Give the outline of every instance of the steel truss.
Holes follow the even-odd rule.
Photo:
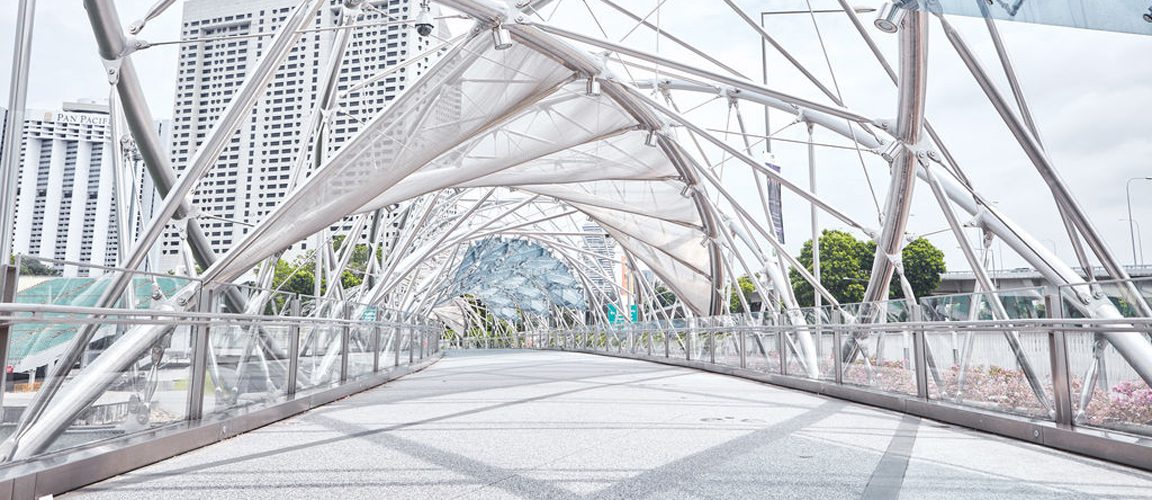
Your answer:
[[[454,272],[469,244],[495,237],[531,239],[565,263],[585,289],[587,312],[555,307],[548,316],[522,318],[524,330],[607,324],[606,305],[638,304],[657,329],[731,312],[728,299],[742,275],[753,281],[762,298],[758,312],[744,293],[735,294],[745,322],[791,326],[778,335],[780,360],[793,356],[808,379],[820,377],[822,327],[830,318],[801,310],[788,275],[794,271],[845,324],[883,324],[893,275],[905,283],[900,256],[906,240],[912,195],[919,182],[927,186],[970,266],[996,320],[1012,320],[963,228],[970,225],[1006,243],[1063,294],[1061,299],[1086,318],[1117,320],[1124,316],[1112,302],[978,193],[924,114],[932,14],[915,2],[903,2],[896,67],[889,64],[847,1],[839,0],[844,12],[899,90],[894,121],[857,112],[732,0],[724,3],[752,32],[779,52],[825,99],[811,99],[753,81],[680,36],[615,2],[603,0],[605,16],[614,13],[716,66],[715,70],[546,20],[547,1],[441,0],[436,3],[475,21],[470,33],[446,40],[403,64],[437,56],[443,61],[429,71],[451,82],[486,83],[461,77],[483,63],[505,70],[506,85],[537,84],[538,88],[496,106],[478,121],[463,116],[440,123],[431,110],[457,87],[420,88],[420,80],[365,126],[346,151],[393,139],[400,148],[418,150],[418,137],[390,137],[375,130],[412,121],[416,131],[454,131],[452,143],[429,146],[400,174],[343,198],[316,219],[291,228],[293,212],[308,208],[322,183],[340,179],[341,168],[357,160],[340,151],[327,155],[325,118],[339,111],[343,99],[395,72],[392,67],[342,93],[336,88],[347,45],[360,18],[372,10],[370,2],[346,1],[335,41],[296,154],[292,196],[225,256],[213,254],[188,200],[326,0],[306,0],[288,17],[186,168],[178,174],[161,148],[131,55],[149,44],[126,35],[111,0],[84,0],[115,97],[115,110],[165,203],[121,256],[126,271],[115,275],[91,314],[114,310],[164,230],[176,225],[184,236],[192,282],[162,300],[164,314],[203,314],[201,295],[239,278],[261,262],[256,294],[221,287],[228,309],[237,313],[287,312],[271,288],[274,266],[290,243],[312,240],[318,296],[305,314],[316,319],[348,320],[375,313],[397,323],[438,317],[467,331],[486,322],[483,314],[450,294]],[[847,142],[828,145],[884,158],[890,179],[876,228],[812,189],[801,187],[765,165],[740,108],[744,104],[782,112],[806,127],[810,167],[816,163],[814,130],[839,136]],[[172,332],[172,324],[133,325],[90,365],[73,370],[98,328],[94,323],[81,329],[4,446],[9,460],[41,454],[116,378]],[[986,20],[1013,95],[1006,98],[947,19],[937,14],[943,37],[952,45],[1050,189],[1082,266],[1099,259],[1143,318],[1152,312],[1047,157],[993,20]],[[816,235],[818,212],[873,239],[877,246],[862,308],[840,303],[814,272],[789,255],[777,236],[761,182],[774,181],[809,205]],[[348,361],[348,330],[307,332],[291,349],[312,349],[318,359],[311,383]],[[1152,383],[1152,345],[1144,336],[1109,330],[1099,332],[1099,351],[1110,344],[1144,381]],[[235,341],[243,346],[237,377],[250,362],[271,382],[270,360],[284,347],[256,324],[236,332]],[[586,248],[580,223],[587,218],[602,227],[621,253],[618,265],[634,277],[624,286],[595,262],[604,256]],[[737,146],[694,109],[682,110],[677,101],[710,94],[735,113],[739,126]],[[1054,415],[1061,406],[1049,398],[1014,329],[1001,329],[1037,400]],[[837,380],[859,359],[872,374],[868,343],[873,327],[856,328],[835,359]],[[680,192],[663,206],[638,207],[606,195],[610,186],[644,186],[645,193]],[[722,169],[739,167],[757,179],[760,209],[740,199],[725,180]],[[362,285],[345,289],[340,282],[359,241],[370,248]],[[618,121],[600,129],[564,114],[577,104],[592,107]],[[546,171],[515,170],[549,160],[589,164],[565,178]],[[229,389],[210,350],[199,361],[221,391]],[[918,362],[940,383],[934,353],[921,341],[917,346]],[[173,2],[163,0],[129,30],[134,36]],[[515,150],[503,156],[479,151],[485,141],[513,144]],[[678,336],[691,356],[700,356],[706,346]],[[346,235],[328,228],[345,217],[355,218]],[[663,289],[680,298],[674,305],[661,305]],[[402,213],[391,237],[385,216]],[[339,251],[329,244],[337,236],[345,236]],[[383,341],[398,353],[398,336]],[[593,284],[605,278],[614,285],[608,290]],[[572,131],[568,135],[549,132],[549,126]],[[1091,401],[1088,391],[1081,395],[1081,409]],[[1086,377],[1096,381],[1099,362]]]

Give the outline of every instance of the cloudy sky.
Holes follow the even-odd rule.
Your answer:
[[[1051,159],[1122,262],[1132,262],[1124,187],[1130,177],[1152,177],[1152,37],[1017,23],[1000,24]],[[935,25],[930,40],[928,115],[979,190],[1063,258],[1074,258],[1046,187]],[[767,17],[767,29],[830,87],[834,79],[848,107],[878,118],[895,117],[895,90],[842,14],[818,14],[817,22],[832,68],[830,72],[810,16],[786,14]],[[37,10],[28,106],[35,109],[54,109],[67,99],[107,97],[108,88],[81,1],[41,0]],[[665,0],[652,21],[757,80],[762,71],[759,38],[718,0]],[[869,157],[864,168],[855,153],[821,148],[817,155],[818,191],[858,219],[875,224],[876,212],[872,191],[882,205],[888,178],[885,165]],[[170,46],[150,49],[134,55],[154,116],[171,117],[177,52]],[[634,25],[594,0],[560,0],[555,13],[547,8],[541,15],[572,29],[599,34],[588,4],[612,40],[620,40]],[[769,86],[801,96],[827,101],[777,54],[768,55]],[[919,185],[910,230],[916,234],[931,234],[947,227],[927,189]],[[7,95],[17,0],[7,0],[0,26],[0,95]],[[1132,183],[1133,218],[1146,226],[1143,242],[1149,246],[1147,258],[1152,262],[1152,180]],[[784,167],[786,175],[802,185],[809,183],[805,147],[777,142],[773,160]],[[981,20],[957,18],[953,19],[989,70],[999,68]],[[808,208],[792,197],[785,199],[788,246],[795,250],[808,235]],[[178,38],[181,9],[179,3],[147,27],[141,38],[162,42]],[[710,65],[639,28],[625,39],[626,44]],[[692,115],[712,128],[735,130],[726,106],[712,103]],[[807,8],[806,0],[744,1],[737,2],[749,13]],[[930,238],[947,253],[951,269],[966,268],[951,236],[938,233]],[[141,16],[154,0],[117,0],[125,24]],[[738,168],[726,169],[726,181],[743,196],[751,196]],[[635,12],[647,13],[662,3],[658,0],[615,0]],[[872,32],[894,61],[896,36]],[[744,109],[750,128],[759,133],[764,126],[758,109]],[[1004,255],[995,266],[1016,267],[1024,263],[1014,255]],[[683,96],[682,108],[707,101],[711,96]],[[803,128],[793,126],[780,137],[803,140]],[[833,1],[811,0],[816,9],[836,7]],[[787,124],[784,116],[774,117],[773,130]],[[832,142],[838,138],[817,133],[817,140]],[[859,1],[855,5],[876,7],[878,1]],[[825,227],[838,227],[824,216]]]

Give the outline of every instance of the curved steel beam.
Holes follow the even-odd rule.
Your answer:
[[[927,79],[927,70],[929,17],[925,9],[907,10],[899,36],[899,59],[900,81],[897,116],[896,139],[902,146],[892,161],[891,178],[884,213],[882,230],[878,238],[870,279],[862,300],[866,303],[886,301],[888,297],[890,283],[901,254],[910,211],[918,164],[918,155],[926,153],[920,151],[924,121],[924,113]]]

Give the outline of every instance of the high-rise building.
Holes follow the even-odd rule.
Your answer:
[[[12,242],[14,253],[53,259],[110,266],[117,265],[120,233],[117,226],[117,207],[112,155],[114,151],[110,139],[108,106],[90,99],[79,102],[65,103],[59,111],[27,110],[23,127],[22,154],[16,200],[15,229]],[[88,269],[56,265],[66,276],[89,275]]]
[[[596,255],[596,258],[588,254],[583,254],[583,259],[589,267],[601,271],[588,273],[588,279],[604,293],[611,297],[619,296],[614,282],[616,261],[615,255],[615,242],[610,239],[606,231],[599,225],[591,220],[582,225],[584,249]]]
[[[307,122],[320,89],[322,75],[327,65],[336,31],[329,29],[339,24],[342,0],[330,0],[284,61],[261,99],[252,109],[192,197],[203,216],[199,221],[213,249],[221,255],[278,206],[291,188],[294,167]],[[257,63],[267,42],[300,2],[296,0],[188,0],[184,5],[182,39],[203,41],[181,45],[173,125],[173,166],[183,171],[250,71]],[[412,27],[383,23],[410,18],[419,4],[410,0],[381,0],[364,2],[370,6],[352,36],[341,66],[338,89],[341,94],[365,79],[428,49],[434,39],[418,36]],[[361,125],[381,110],[432,62],[422,61],[338,100],[339,110],[328,115],[326,151],[329,155],[357,133]],[[162,242],[163,265],[179,265],[180,238],[172,230]]]

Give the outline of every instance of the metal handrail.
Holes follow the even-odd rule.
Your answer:
[[[1095,380],[1090,378],[1082,384],[1089,392],[1073,393],[1073,374],[1069,361],[1069,335],[1107,333],[1144,334],[1152,328],[1152,317],[1104,319],[1080,319],[1064,318],[928,322],[921,321],[869,324],[831,322],[815,325],[750,325],[714,326],[728,318],[694,319],[707,326],[625,325],[532,331],[510,338],[519,347],[594,353],[685,366],[739,376],[869,404],[957,424],[1142,468],[1152,471],[1152,446],[1148,446],[1152,423],[1117,420],[1103,428],[1093,425],[1085,416],[1092,402]],[[939,333],[1030,334],[1044,337],[1047,362],[1045,384],[1053,394],[1055,407],[1045,417],[1023,415],[1020,408],[1000,408],[996,402],[979,400],[974,387],[965,387],[963,381],[941,379],[941,370],[956,363],[933,360],[929,338],[939,341]],[[854,334],[907,334],[912,350],[902,364],[891,367],[870,367],[867,361],[852,362],[842,358],[843,347],[858,339]],[[813,379],[795,365],[802,361],[793,357],[788,339],[797,331],[824,332],[825,349],[820,376]],[[872,385],[872,369],[899,370],[915,390],[914,394],[896,388]],[[868,371],[867,385],[848,380],[849,369]],[[981,368],[980,363],[960,366],[960,372]],[[763,335],[777,336],[765,343]],[[749,362],[758,358],[756,368]],[[1033,410],[1043,412],[1040,404]]]
[[[342,324],[359,324],[385,326],[413,326],[413,324],[390,321],[367,321],[351,319],[302,316],[284,316],[202,312],[192,311],[172,311],[156,309],[134,309],[106,308],[44,304],[0,303],[0,323],[33,323],[102,324],[119,322],[135,324],[183,324],[196,325],[222,323],[253,322],[270,325],[289,325],[305,323]],[[161,320],[160,318],[172,318],[186,320],[181,323]],[[67,314],[89,316],[42,316],[46,314]],[[108,316],[122,316],[124,320],[117,320]],[[31,316],[16,316],[22,313],[31,314]]]

